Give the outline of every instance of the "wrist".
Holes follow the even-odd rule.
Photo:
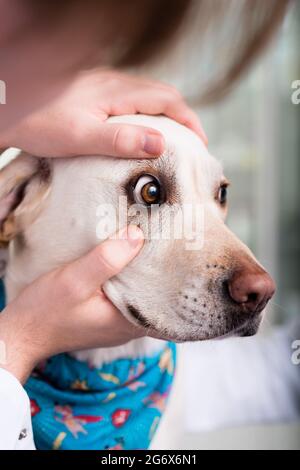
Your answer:
[[[13,375],[22,385],[25,384],[31,373],[34,367],[35,366],[30,363],[26,363],[23,358],[19,357],[19,359],[16,355],[16,357],[11,358],[11,360],[7,360],[3,363],[4,364],[0,363],[0,367]]]
[[[19,321],[15,318],[13,313],[9,307],[6,307],[0,315],[0,341],[1,347],[0,362],[0,366],[12,374],[23,384],[25,383],[39,359],[35,357],[28,341],[26,338],[28,338],[25,325],[21,325]]]

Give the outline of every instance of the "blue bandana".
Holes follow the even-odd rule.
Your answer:
[[[66,354],[61,354],[53,357],[38,366],[25,386],[31,401],[32,422],[36,448],[41,450],[58,449],[102,450],[107,449],[144,449],[148,447],[158,425],[166,404],[174,374],[176,355],[175,344],[167,343],[160,352],[151,357],[119,359],[96,368],[85,362],[80,361]],[[3,298],[3,290],[0,282],[0,305]]]

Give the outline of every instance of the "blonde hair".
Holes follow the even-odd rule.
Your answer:
[[[98,22],[99,38],[103,36],[103,26],[107,29],[106,35],[107,49],[106,57],[107,65],[120,68],[145,64],[154,59],[161,58],[176,39],[191,27],[197,27],[197,40],[200,46],[208,27],[212,28],[216,35],[221,24],[227,26],[228,33],[226,39],[230,45],[231,52],[217,77],[213,77],[208,88],[202,92],[200,101],[204,103],[213,102],[226,94],[269,43],[282,22],[290,0],[101,0],[31,0],[27,0],[32,7],[33,19],[36,24],[50,26],[82,9],[86,18]],[[97,36],[93,40],[93,47],[97,46]],[[94,55],[92,66],[98,65]],[[80,30],[75,34],[80,36]]]

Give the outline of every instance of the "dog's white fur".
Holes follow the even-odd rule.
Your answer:
[[[234,236],[224,224],[226,212],[215,198],[223,178],[222,166],[211,156],[202,141],[192,131],[167,118],[137,115],[112,118],[109,121],[144,125],[161,130],[166,140],[166,153],[156,161],[145,161],[114,159],[106,157],[81,157],[70,159],[52,159],[50,163],[52,173],[50,178],[39,179],[39,175],[33,177],[28,185],[20,213],[17,218],[19,235],[11,242],[5,283],[9,302],[28,284],[42,274],[58,266],[73,260],[87,252],[108,235],[99,221],[98,205],[111,204],[117,209],[119,196],[124,195],[125,184],[135,174],[152,173],[160,175],[168,187],[169,199],[161,208],[162,219],[155,213],[151,215],[154,231],[164,233],[172,207],[183,208],[185,204],[191,204],[194,212],[201,206],[204,216],[204,244],[201,250],[186,250],[186,240],[148,240],[138,257],[120,274],[105,284],[104,291],[117,308],[132,322],[138,321],[131,315],[128,305],[133,306],[149,323],[149,334],[159,335],[162,339],[187,340],[200,340],[226,335],[234,330],[242,331],[248,321],[224,294],[221,286],[234,270],[245,264],[258,265],[248,248]],[[162,340],[146,337],[118,347],[78,352],[75,356],[98,366],[119,357],[149,355],[163,346]],[[10,165],[14,170],[4,169],[0,175],[0,185],[21,174],[33,173],[35,159],[25,156]],[[146,230],[145,214],[132,214],[129,219]],[[28,221],[24,215],[29,212],[34,215]],[[256,329],[259,323],[257,318],[251,328]],[[30,204],[31,211],[26,210]]]

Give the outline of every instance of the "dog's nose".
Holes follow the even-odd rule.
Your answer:
[[[256,272],[252,272],[248,270],[244,270],[240,271],[237,271],[228,282],[228,288],[231,299],[235,302],[244,306],[246,310],[252,313],[257,313],[262,311],[275,292],[275,284],[269,274],[262,270]]]

